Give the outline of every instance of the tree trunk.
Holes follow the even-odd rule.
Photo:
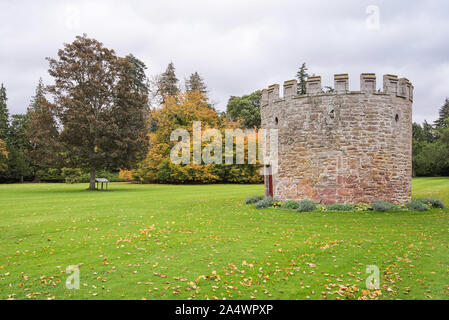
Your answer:
[[[22,183],[24,183],[24,177],[22,175],[20,181]]]
[[[95,168],[91,168],[90,171],[90,181],[89,190],[95,190]]]

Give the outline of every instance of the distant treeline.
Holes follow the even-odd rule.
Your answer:
[[[57,58],[48,58],[50,75],[54,84],[46,85],[40,80],[25,114],[9,114],[7,103],[7,92],[4,84],[0,85],[0,183],[28,181],[70,182],[88,182],[93,190],[95,177],[104,177],[112,181],[134,181],[146,183],[261,183],[260,165],[191,164],[175,165],[170,160],[170,151],[176,142],[170,140],[170,133],[176,129],[185,129],[191,133],[193,121],[202,121],[202,129],[215,128],[223,132],[225,128],[242,129],[260,129],[260,90],[241,96],[230,96],[225,112],[217,112],[213,103],[208,96],[207,85],[198,72],[194,72],[181,83],[176,74],[173,62],[169,63],[165,72],[149,77],[147,66],[132,54],[122,57],[96,40],[83,35],[57,52]],[[430,176],[449,175],[449,99],[440,109],[439,119],[433,124],[413,124],[413,172],[415,176]],[[303,62],[296,75],[299,81],[298,93],[306,93],[307,67]]]
[[[449,176],[449,99],[446,99],[444,104],[439,111],[439,118],[433,124],[429,124],[426,120],[422,125],[415,123],[413,125],[413,172],[415,176]]]

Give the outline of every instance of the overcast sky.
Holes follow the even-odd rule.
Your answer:
[[[8,105],[11,113],[25,112],[40,76],[48,84],[51,80],[47,72],[48,64],[44,57],[55,57],[58,49],[82,33],[95,38],[122,55],[132,53],[147,64],[150,75],[162,73],[170,60],[174,62],[179,80],[197,70],[206,80],[212,100],[216,102],[218,110],[224,110],[229,96],[245,94],[293,78],[300,64],[306,61],[310,73],[322,76],[323,85],[333,85],[333,73],[350,73],[350,90],[359,90],[360,72],[375,72],[378,78],[377,86],[382,87],[382,74],[391,73],[410,79],[415,87],[414,120],[420,122],[426,119],[431,122],[437,118],[438,109],[449,95],[449,1],[358,0],[322,1],[313,0],[303,1],[211,1],[173,1],[26,1],[0,0],[0,81],[7,87]]]

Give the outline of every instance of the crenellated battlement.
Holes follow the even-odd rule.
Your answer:
[[[349,75],[347,74],[335,74],[334,77],[334,89],[336,93],[340,94],[349,92]]]
[[[349,91],[349,74],[335,74],[333,91],[327,92],[323,90],[322,84],[320,76],[312,76],[307,79],[306,88],[307,94],[298,96],[297,91],[298,83],[296,79],[285,81],[283,85],[283,97],[280,96],[280,84],[275,84],[271,85],[266,89],[262,90],[261,106],[268,104],[280,99],[290,99],[296,97],[329,94],[337,95],[358,93],[367,94],[385,94],[403,98],[413,101],[413,93],[414,87],[408,79],[404,78],[398,78],[398,76],[389,74],[383,76],[383,91],[377,90],[377,78],[375,73],[362,73],[360,76],[360,91]]]

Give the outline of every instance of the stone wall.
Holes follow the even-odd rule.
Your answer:
[[[323,204],[336,203],[368,203],[374,200],[382,200],[397,203],[409,202],[411,195],[412,161],[412,115],[413,87],[407,79],[399,79],[393,75],[385,75],[383,79],[383,92],[376,91],[376,74],[362,74],[360,91],[348,92],[349,75],[339,74],[334,77],[334,93],[323,93],[320,76],[308,78],[307,95],[297,95],[297,82],[293,80],[284,82],[284,98],[279,97],[280,85],[273,85],[262,91],[261,112],[263,129],[278,129],[278,170],[273,175],[274,198],[278,200],[295,200],[310,199]]]

